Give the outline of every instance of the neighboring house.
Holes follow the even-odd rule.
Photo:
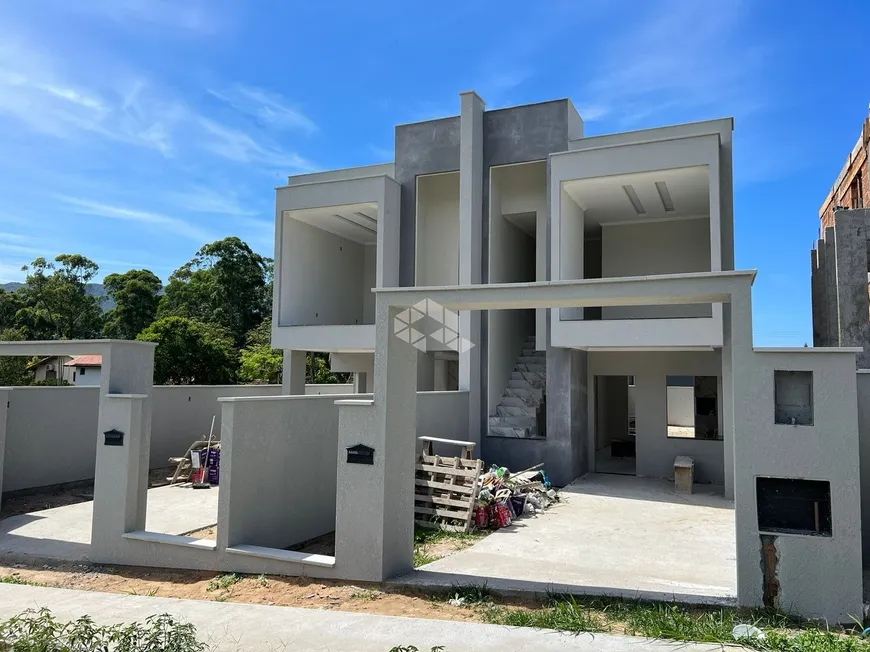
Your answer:
[[[101,373],[102,361],[102,355],[83,355],[74,357],[65,363],[65,367],[72,369],[72,384],[79,386],[99,386]]]
[[[333,371],[354,372],[358,392],[372,391],[375,339],[375,287],[422,287],[635,277],[669,274],[693,275],[734,269],[732,194],[731,118],[585,138],[583,122],[569,99],[487,111],[476,94],[463,94],[463,106],[480,121],[477,141],[463,133],[465,115],[395,127],[395,162],[294,176],[277,189],[273,345],[285,350],[285,393],[302,394],[304,351],[330,351]],[[476,314],[460,334],[476,346],[471,356],[429,339],[418,357],[417,390],[466,390],[472,394],[469,438],[480,443],[483,458],[520,469],[542,461],[561,482],[571,481],[583,467],[657,477],[672,477],[675,456],[690,453],[696,460],[696,480],[729,486],[721,424],[723,320],[721,303],[491,311]],[[461,161],[480,161],[482,193],[461,187]],[[589,384],[589,407],[576,405],[576,395]],[[568,449],[558,440],[579,428],[584,435],[573,439]],[[680,377],[679,387],[671,387],[670,377]]]
[[[34,374],[34,382],[49,381],[58,381],[58,384],[62,384],[62,380],[73,385],[73,370],[65,366],[67,362],[73,359],[69,356],[52,356],[38,359],[36,362],[31,363],[28,367]]]
[[[865,208],[870,200],[870,170],[868,164],[868,147],[870,147],[870,116],[862,122],[861,133],[846,160],[832,187],[819,210],[819,215],[823,234],[825,227],[834,227],[834,209],[839,207],[851,209]]]

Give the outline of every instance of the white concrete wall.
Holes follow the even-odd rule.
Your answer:
[[[862,514],[863,567],[870,567],[870,370],[858,370],[857,375],[857,409],[859,429],[860,467]]]
[[[377,286],[376,278],[377,274],[377,246],[369,245],[364,247],[364,253],[362,284],[363,323],[368,324],[374,324],[375,295],[371,290]]]
[[[560,238],[558,244],[560,265],[557,278],[563,280],[580,279],[584,278],[584,243],[585,213],[563,189],[560,194],[561,200]],[[562,320],[582,319],[583,313],[583,308],[560,308],[559,313]]]
[[[13,491],[92,479],[94,474],[99,396],[99,387],[20,387],[9,391],[6,445],[2,491]],[[247,386],[157,386],[153,388],[150,464],[151,468],[168,466],[168,457],[182,455],[193,440],[208,434],[212,416],[216,414],[215,437],[220,436],[221,414],[217,398],[223,396],[276,396],[282,392],[279,385],[251,385]],[[352,393],[352,385],[306,385],[306,394]]]
[[[667,413],[668,425],[686,427],[694,427],[695,423],[694,402],[694,387],[669,387],[667,389]]]
[[[646,224],[638,223],[621,225],[617,224],[605,224],[602,228],[602,277],[638,276],[690,272],[710,271],[710,227],[708,217],[699,219],[663,221]],[[672,317],[711,317],[711,305],[702,305],[603,307],[601,319],[653,318]]]
[[[459,276],[459,172],[421,176],[417,180],[417,185],[416,276],[415,285],[420,286],[442,286],[458,284]]]
[[[98,387],[101,382],[101,367],[74,367],[75,379],[73,383],[76,386],[93,386]],[[81,371],[84,370],[84,375]]]
[[[363,287],[366,277],[366,257],[365,246],[288,217],[283,217],[282,256],[287,263],[281,270],[280,324],[284,326],[301,325],[351,325],[364,323],[364,298]]]
[[[667,438],[667,375],[721,376],[721,356],[719,352],[592,352],[588,354],[589,380],[601,375],[635,375],[634,391],[636,427],[636,473],[640,476],[673,478],[674,457],[686,454],[695,460],[695,482],[724,485],[724,441]],[[590,399],[590,416],[589,433],[597,432],[593,421],[594,409]],[[719,401],[720,422],[723,402],[720,390]]]

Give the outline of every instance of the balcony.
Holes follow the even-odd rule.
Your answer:
[[[372,351],[374,347],[374,301],[373,288],[397,285],[399,193],[398,184],[386,175],[319,181],[315,176],[310,182],[279,188],[277,201],[273,344],[277,348],[316,351]]]

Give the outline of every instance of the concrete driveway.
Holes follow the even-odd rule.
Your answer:
[[[572,483],[561,492],[562,502],[537,517],[519,518],[513,526],[498,531],[469,548],[422,567],[413,574],[396,580],[402,584],[437,586],[486,583],[490,588],[508,591],[563,592],[711,603],[733,603],[736,596],[736,549],[733,503],[698,486],[692,496],[675,495],[672,482],[627,476],[591,474]]]
[[[0,557],[4,556],[22,559],[27,557],[65,561],[83,561],[89,559],[93,502],[89,501],[11,517],[0,521]],[[148,490],[147,501],[146,530],[168,534],[182,534],[204,528],[217,522],[218,487],[205,490],[194,490],[187,484],[161,487]]]

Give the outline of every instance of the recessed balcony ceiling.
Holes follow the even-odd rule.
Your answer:
[[[288,211],[284,211],[284,216],[300,221],[333,234],[364,245],[376,244],[377,236],[377,221],[378,215],[377,202],[355,204]]]
[[[564,182],[563,188],[585,213],[586,226],[648,220],[709,216],[709,175],[707,166],[691,167],[585,179]]]

